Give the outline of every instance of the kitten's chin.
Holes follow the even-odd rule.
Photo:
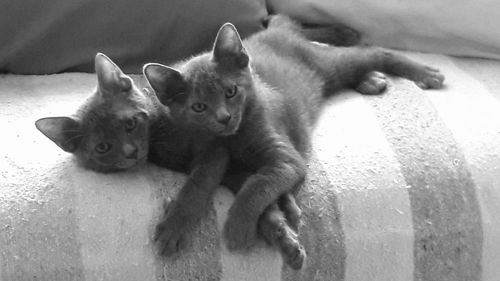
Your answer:
[[[228,126],[226,126],[221,130],[217,132],[215,132],[219,135],[224,136],[228,136],[236,134],[239,128],[240,125],[239,118],[236,122],[236,118],[235,121],[230,123]]]
[[[141,158],[133,160],[132,159],[128,160],[125,160],[118,163],[109,164],[103,163],[99,161],[94,159],[93,162],[84,163],[84,167],[85,166],[90,169],[98,172],[107,173],[112,173],[119,172],[131,169],[142,164],[146,162],[147,156],[148,155],[145,155],[141,157]]]
[[[238,127],[236,126],[232,127],[229,128],[227,127],[222,130],[216,133],[219,135],[222,136],[228,136],[236,134]]]
[[[143,157],[133,160],[127,160],[123,162],[118,164],[117,167],[122,170],[127,170],[135,167],[146,162],[146,156],[143,156]]]

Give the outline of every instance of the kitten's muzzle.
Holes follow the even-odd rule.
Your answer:
[[[226,113],[218,115],[217,117],[217,121],[222,124],[225,125],[227,125],[231,119],[231,115],[230,114],[226,112]]]
[[[123,150],[126,159],[137,159],[138,155],[138,148],[135,146],[129,144],[125,144],[124,146],[123,144]]]

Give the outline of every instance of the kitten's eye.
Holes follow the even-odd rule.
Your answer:
[[[200,103],[194,103],[192,106],[193,111],[197,112],[201,112],[205,110],[206,108],[206,104]]]
[[[112,145],[108,143],[99,143],[99,144],[95,146],[95,151],[101,154],[108,152],[111,148]]]
[[[125,122],[125,127],[127,131],[130,131],[134,129],[137,125],[137,119],[134,115],[134,117],[128,118]]]
[[[227,90],[225,96],[227,97],[225,98],[230,98],[234,97],[237,93],[238,89],[236,85],[233,86],[233,87]]]

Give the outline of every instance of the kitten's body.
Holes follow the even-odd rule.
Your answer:
[[[187,181],[174,201],[170,205],[157,229],[156,237],[160,245],[160,253],[164,255],[172,255],[180,249],[183,235],[195,226],[198,220],[206,216],[214,189],[222,183],[236,191],[241,184],[242,180],[249,172],[239,168],[223,179],[229,159],[228,151],[213,134],[182,126],[170,116],[169,109],[161,105],[154,93],[146,89],[140,90],[132,80],[127,76],[108,58],[99,53],[96,57],[96,70],[98,78],[98,86],[95,92],[82,104],[74,115],[65,117],[48,117],[37,120],[36,125],[39,130],[64,150],[74,154],[76,159],[82,166],[100,172],[113,172],[126,170],[145,161],[147,153],[149,161],[167,168],[190,174]],[[262,229],[261,234],[272,245],[277,239],[286,246],[287,254],[295,264],[289,264],[295,268],[300,268],[304,259],[302,246],[298,242],[296,235],[287,224],[283,225],[284,212],[278,208],[270,210],[261,220]],[[300,211],[291,197],[284,197],[282,206],[294,225],[298,224]],[[109,148],[98,153],[97,148],[105,144]],[[135,119],[134,126],[129,126],[127,122]],[[282,235],[277,237],[279,231]]]
[[[190,127],[209,132],[227,140],[232,163],[253,172],[243,185],[230,209],[224,232],[229,248],[238,249],[249,247],[255,241],[258,217],[281,196],[297,189],[305,178],[307,152],[310,145],[310,133],[326,96],[342,88],[352,87],[366,94],[376,94],[385,89],[384,76],[374,75],[374,71],[381,71],[411,79],[422,88],[440,88],[444,78],[438,71],[381,49],[364,47],[342,48],[312,44],[303,37],[292,22],[279,17],[268,29],[254,35],[242,42],[233,26],[227,23],[219,31],[212,51],[197,56],[172,68],[156,64],[145,65],[144,73],[159,97],[160,101],[171,109],[172,117]]]
[[[140,91],[116,66],[102,61],[102,57],[97,56],[96,61],[100,60],[106,66],[102,69],[97,69],[99,84],[97,91],[81,108],[74,117],[43,118],[37,121],[37,127],[64,150],[75,154],[77,159],[86,167],[103,172],[109,172],[128,169],[143,160],[144,152],[148,152],[148,158],[154,163],[184,172],[191,171],[187,182],[174,202],[170,206],[157,230],[161,251],[165,254],[172,254],[177,251],[182,237],[199,219],[206,215],[212,191],[220,182],[227,165],[228,157],[227,149],[234,146],[226,146],[202,128],[187,129],[174,118],[169,110],[160,106],[157,99],[146,92]],[[296,225],[299,220],[300,211],[288,193],[280,199],[280,208],[274,203],[269,205],[259,221],[259,231],[267,241],[279,247],[287,263],[296,269],[302,265],[304,252],[288,224]],[[251,161],[247,156],[254,148],[240,149],[244,146],[239,146],[233,152],[233,160],[241,165],[230,165],[230,171],[237,166],[236,173],[255,173],[259,168],[261,163]],[[301,159],[309,141],[293,130],[280,130],[277,136],[287,136],[300,152],[296,156]],[[291,107],[281,115],[274,115],[271,128],[283,122],[293,124],[287,115],[300,107]],[[111,143],[113,148],[106,152],[107,156],[97,155],[95,151],[98,145],[103,142]],[[137,123],[133,131],[128,130],[126,124],[137,114]],[[272,87],[286,89],[287,83],[282,84],[278,74]],[[237,175],[235,178],[227,177],[225,182],[237,182],[232,186],[239,186],[242,178]],[[304,124],[305,129],[310,130],[307,124],[311,125],[317,115],[313,113]],[[264,113],[258,111],[248,111],[248,115],[257,117]],[[318,79],[322,81],[312,70],[310,79]],[[296,85],[310,85],[306,76],[303,82]],[[248,139],[255,138],[255,134],[248,134]],[[261,75],[269,76],[277,73],[263,73]],[[262,112],[267,112],[271,108],[264,107]],[[151,142],[143,142],[148,136]],[[123,106],[116,107],[117,103]],[[232,143],[237,143],[235,138]]]

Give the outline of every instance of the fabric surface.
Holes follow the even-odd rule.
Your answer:
[[[0,139],[0,280],[26,280],[290,280],[385,281],[390,280],[497,281],[500,274],[500,108],[500,62],[491,60],[459,59],[444,56],[410,53],[411,58],[439,68],[446,75],[445,90],[423,91],[407,80],[391,78],[388,92],[381,96],[362,96],[352,91],[345,91],[331,99],[316,128],[307,181],[298,198],[304,211],[304,224],[299,231],[309,257],[302,271],[295,272],[284,266],[278,253],[262,244],[248,253],[229,253],[219,235],[233,197],[224,187],[217,191],[209,217],[191,235],[191,246],[175,260],[157,258],[151,240],[153,229],[159,219],[163,199],[174,196],[185,180],[185,176],[150,165],[125,173],[99,174],[76,167],[71,157],[36,130],[33,122],[40,117],[71,114],[96,85],[94,75],[78,73],[43,76],[21,76],[7,75],[0,77],[0,120],[3,133]]]
[[[427,1],[393,0],[378,1],[368,0],[351,0],[347,1],[335,0],[268,0],[269,5],[274,12],[289,14],[305,22],[318,23],[328,23],[334,21],[340,21],[362,32],[367,41],[376,45],[407,50],[414,50],[435,53],[500,59],[500,2],[495,0],[477,0],[473,1],[461,0],[443,0]]]
[[[0,2],[0,73],[5,72],[21,74],[47,74],[68,71],[94,72],[93,59],[97,52],[102,52],[110,56],[128,73],[141,73],[143,63],[152,61],[166,63],[175,61],[210,48],[217,32],[222,24],[229,21],[235,24],[243,36],[261,29],[261,21],[267,14],[264,0],[214,0],[210,1],[190,0],[146,0],[142,1],[126,0],[103,1],[95,0],[80,0],[76,1],[60,0],[41,1],[35,0],[12,1],[4,0]]]

